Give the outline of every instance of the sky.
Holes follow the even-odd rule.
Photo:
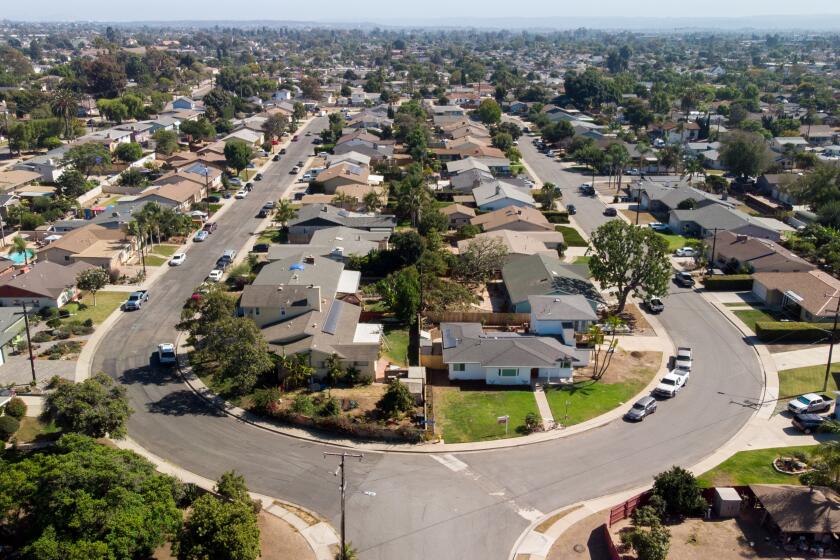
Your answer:
[[[840,15],[840,0],[811,0],[796,2],[788,0],[703,0],[699,2],[680,0],[556,0],[475,0],[459,3],[448,0],[423,0],[419,2],[408,2],[404,0],[320,0],[316,2],[281,0],[250,0],[243,2],[227,0],[148,0],[137,2],[106,0],[1,0],[0,18],[33,21],[65,21],[69,20],[110,21],[243,20],[328,21],[334,22],[391,21],[421,16],[425,20],[440,17],[444,25],[447,17],[504,18],[513,16],[536,17],[732,17],[779,15]]]

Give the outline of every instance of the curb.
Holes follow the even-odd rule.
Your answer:
[[[266,512],[285,521],[298,531],[312,550],[316,560],[333,560],[334,555],[333,547],[338,545],[339,539],[335,529],[321,516],[315,512],[296,504],[261,494],[250,492],[251,497],[260,501]],[[122,440],[112,440],[117,447],[135,452],[153,463],[159,472],[173,476],[183,482],[188,482],[210,492],[214,492],[215,481],[200,476],[174,465],[145,449],[129,437]],[[311,524],[295,513],[295,509],[300,511],[317,521]]]

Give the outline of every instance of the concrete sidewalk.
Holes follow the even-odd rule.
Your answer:
[[[829,345],[816,345],[810,348],[772,354],[776,367],[780,371],[795,368],[826,364],[828,359]],[[840,360],[840,354],[835,353],[831,358],[835,361]]]

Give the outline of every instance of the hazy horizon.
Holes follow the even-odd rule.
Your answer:
[[[353,5],[345,1],[327,0],[317,4],[298,3],[294,4],[280,3],[270,0],[253,0],[245,5],[215,0],[186,0],[175,3],[162,0],[150,0],[138,5],[98,0],[34,0],[24,3],[7,2],[0,15],[5,20],[35,22],[160,22],[239,21],[243,22],[278,21],[347,24],[367,22],[407,26],[446,25],[448,20],[499,21],[494,27],[503,26],[505,21],[553,21],[546,27],[557,27],[565,19],[574,20],[635,21],[644,20],[669,26],[673,20],[714,22],[724,20],[755,19],[775,28],[784,28],[786,18],[809,20],[816,16],[840,16],[840,0],[815,0],[794,4],[781,0],[710,0],[697,4],[657,0],[600,0],[588,3],[550,2],[543,0],[520,0],[514,4],[501,0],[488,0],[480,5],[462,5],[436,0],[415,4],[396,4],[389,0],[369,0]],[[515,6],[516,13],[511,13],[511,6]]]

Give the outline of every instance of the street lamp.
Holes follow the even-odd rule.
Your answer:
[[[33,385],[37,383],[31,339],[30,328],[28,318],[27,304],[33,307],[39,305],[36,300],[27,301],[25,300],[16,300],[13,304],[22,307],[25,324],[26,335],[27,337],[27,342]]]

